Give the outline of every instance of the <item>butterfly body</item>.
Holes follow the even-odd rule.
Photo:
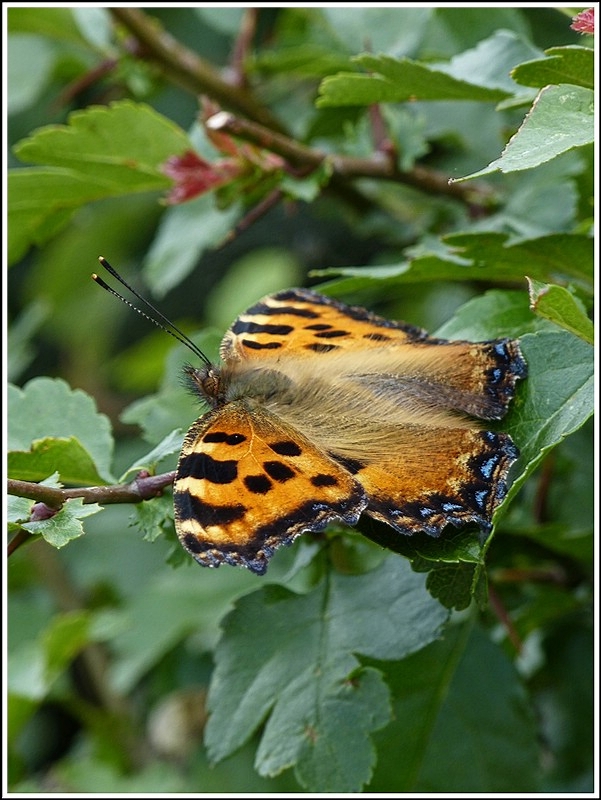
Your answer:
[[[185,438],[174,484],[175,527],[184,546],[202,565],[241,564],[262,575],[274,550],[307,531],[319,531],[336,519],[354,526],[363,512],[405,534],[421,531],[438,536],[446,524],[476,523],[484,530],[490,529],[492,514],[506,492],[505,478],[518,453],[508,434],[487,431],[479,420],[500,419],[506,411],[517,379],[526,376],[526,366],[516,341],[507,339],[481,343],[453,342],[432,338],[419,328],[377,317],[364,309],[345,305],[311,291],[296,289],[266,297],[233,322],[220,347],[222,365],[186,369],[191,385],[211,408],[193,424]]]

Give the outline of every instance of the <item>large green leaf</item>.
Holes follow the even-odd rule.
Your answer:
[[[107,107],[94,106],[71,114],[68,125],[50,125],[39,129],[15,146],[15,154],[24,161],[45,166],[10,171],[8,184],[9,252],[12,261],[19,259],[31,244],[42,244],[67,223],[76,209],[95,200],[139,192],[166,190],[172,182],[162,173],[160,167],[170,157],[192,147],[188,138],[178,126],[146,105],[121,100]]]
[[[335,574],[328,576],[312,591],[302,596],[273,585],[240,599],[224,623],[224,635],[216,650],[216,669],[209,696],[210,717],[205,738],[210,757],[217,761],[235,752],[266,719],[257,756],[257,770],[262,774],[274,775],[296,764],[296,775],[308,791],[335,792],[358,791],[369,778],[375,758],[369,734],[388,722],[387,693],[378,672],[361,670],[355,653],[383,659],[401,658],[421,648],[438,636],[447,613],[424,589],[424,577],[411,571],[407,562],[392,556],[376,569],[363,575],[346,576]]]

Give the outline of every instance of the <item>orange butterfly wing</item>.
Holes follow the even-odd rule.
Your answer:
[[[367,503],[363,488],[352,476],[296,430],[292,430],[268,411],[241,399],[202,416],[190,429],[185,439],[174,485],[175,520],[179,538],[186,549],[204,566],[217,566],[222,562],[234,565],[242,564],[259,574],[264,573],[268,560],[278,546],[290,544],[302,532],[323,530],[329,522],[340,520],[354,526]]]

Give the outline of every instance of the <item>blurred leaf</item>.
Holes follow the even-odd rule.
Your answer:
[[[422,7],[413,9],[366,6],[353,8],[353,14],[347,13],[347,9],[334,6],[321,8],[321,13],[326,21],[318,18],[316,26],[318,30],[327,26],[328,31],[335,41],[344,46],[349,53],[356,53],[366,49],[366,32],[369,32],[369,49],[375,52],[382,52],[391,55],[399,55],[411,53],[418,47],[429,20],[435,12],[433,8]]]
[[[530,304],[533,311],[538,315],[558,325],[579,337],[589,344],[594,345],[594,327],[581,302],[566,288],[552,284],[547,284],[528,279],[529,286]]]
[[[143,677],[170,649],[194,632],[204,647],[213,647],[218,634],[220,619],[235,597],[256,585],[257,577],[244,570],[204,570],[189,557],[185,566],[177,570],[169,570],[151,578],[142,589],[135,594],[121,616],[122,630],[110,640],[115,656],[111,669],[111,683],[117,692],[130,692]]]
[[[42,640],[45,658],[47,680],[50,682],[61,674],[67,666],[89,641],[90,614],[86,611],[78,610],[55,616],[51,624],[44,633]]]
[[[99,8],[73,8],[72,12],[76,25],[83,36],[88,43],[101,51],[108,50],[112,41],[113,31],[110,14],[107,9]]]
[[[593,243],[589,236],[573,234],[553,234],[528,240],[512,242],[506,234],[494,232],[474,233],[451,233],[443,238],[444,247],[437,252],[427,247],[420,248],[410,261],[374,267],[349,267],[314,270],[311,275],[322,277],[342,275],[344,279],[331,282],[319,289],[325,293],[334,294],[356,292],[368,287],[374,281],[381,281],[390,288],[407,283],[436,282],[447,280],[477,280],[514,285],[523,282],[527,265],[528,274],[538,280],[573,283],[587,292],[593,292]]]
[[[62,380],[39,377],[29,381],[22,390],[12,386],[8,386],[8,396],[10,420],[8,443],[8,451],[17,451],[14,457],[20,470],[28,466],[31,475],[46,471],[40,478],[46,478],[54,469],[46,470],[47,465],[40,459],[50,446],[57,449],[53,455],[64,454],[62,468],[65,474],[61,476],[64,482],[73,482],[82,484],[115,481],[110,472],[113,446],[110,423],[106,416],[97,412],[93,399],[80,390],[73,390]],[[74,468],[69,462],[70,457],[74,459]]]
[[[334,106],[359,105],[369,105],[382,102],[402,102],[408,100],[475,100],[496,102],[508,96],[506,91],[498,89],[490,89],[463,80],[459,80],[440,70],[405,58],[396,59],[386,56],[374,56],[363,54],[353,59],[372,74],[342,73],[324,78],[320,86],[320,95],[316,103],[318,108]]]
[[[512,77],[520,84],[542,88],[550,84],[571,84],[587,88],[594,89],[594,51],[589,48],[573,46],[556,47],[545,50],[546,58],[538,59],[521,64],[512,71]]]
[[[168,208],[163,215],[155,238],[145,259],[144,273],[150,287],[156,296],[161,297],[187,277],[205,252],[220,245],[234,226],[240,215],[240,209],[236,204],[225,210],[216,207],[214,195],[205,195],[184,204]]]
[[[356,576],[330,575],[307,595],[297,595],[282,587],[267,587],[241,599],[224,623],[224,634],[216,652],[217,667],[208,702],[211,713],[205,737],[210,759],[220,760],[240,747],[269,713],[257,756],[258,772],[273,775],[295,764],[297,777],[309,791],[358,791],[368,779],[375,760],[368,732],[383,726],[389,717],[378,673],[358,674],[355,652],[386,659],[400,658],[422,647],[438,635],[447,613],[425,592],[423,577],[413,573],[402,559],[390,558],[372,572]],[[349,749],[334,733],[346,721],[351,724],[354,746]],[[365,704],[371,696],[377,705],[371,710]]]
[[[126,470],[120,478],[121,483],[130,473],[145,470],[151,474],[155,473],[157,465],[166,457],[175,453],[179,453],[182,445],[182,435],[180,430],[172,432],[167,436],[154,448],[148,453],[143,456],[137,458],[135,462]]]
[[[7,105],[7,110],[9,114],[19,113],[30,107],[40,96],[51,77],[51,70],[55,57],[53,47],[42,37],[26,34],[13,34],[8,37],[8,53],[7,64],[8,68],[7,85],[8,92]]]
[[[8,381],[15,381],[30,363],[34,357],[34,346],[31,340],[48,315],[48,304],[39,298],[23,309],[19,317],[11,323],[8,332],[10,358],[7,363]]]
[[[37,9],[35,14],[31,14],[31,9],[26,7],[13,7],[9,9],[7,14],[8,30],[12,33],[16,32],[37,34],[54,39],[72,42],[80,45],[86,43],[75,21],[72,9],[68,8],[50,8],[41,6]]]
[[[210,292],[207,301],[207,322],[218,330],[226,331],[236,318],[248,308],[256,303],[264,295],[296,285],[302,281],[301,267],[294,255],[284,248],[262,247],[233,262],[228,270]]]

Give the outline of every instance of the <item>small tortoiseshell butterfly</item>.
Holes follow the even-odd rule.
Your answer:
[[[479,420],[498,420],[506,413],[517,379],[526,377],[526,365],[516,340],[504,339],[476,343],[435,339],[419,328],[382,318],[360,307],[348,306],[310,290],[290,289],[264,298],[237,318],[221,342],[219,366],[211,364],[181,332],[175,330],[203,361],[201,368],[185,367],[189,383],[210,408],[190,428],[184,441],[174,483],[175,528],[182,545],[203,566],[242,565],[262,575],[273,552],[305,532],[322,530],[333,520],[355,525],[363,512],[404,535],[424,531],[437,537],[445,526],[475,523],[488,532],[493,513],[506,493],[506,475],[519,453],[508,434],[490,431]]]

